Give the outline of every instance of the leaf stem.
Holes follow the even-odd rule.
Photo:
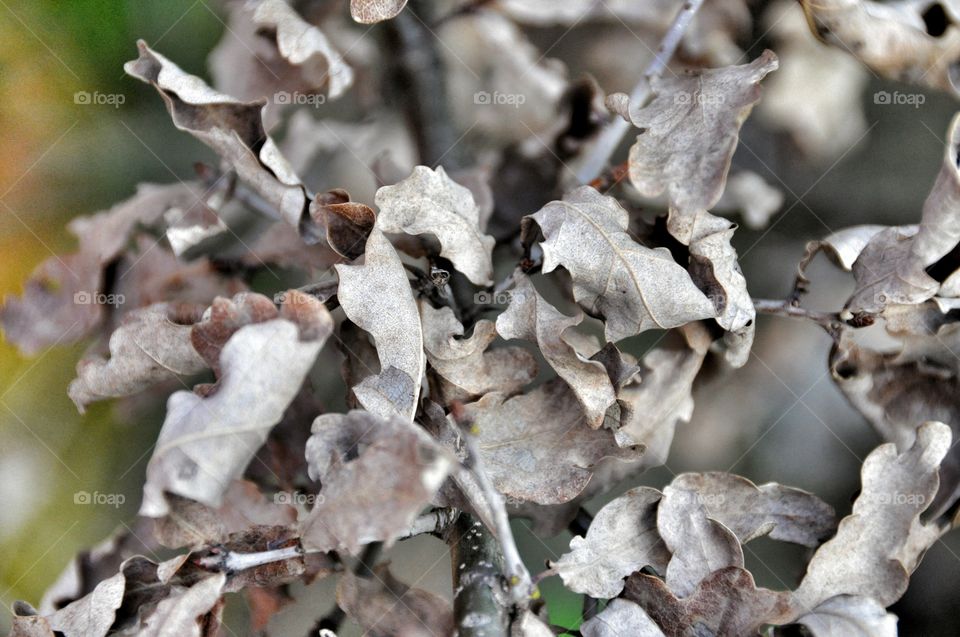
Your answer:
[[[643,104],[650,94],[650,84],[653,79],[660,76],[667,67],[695,14],[702,4],[704,0],[685,0],[661,42],[654,57],[630,95],[631,104]],[[600,175],[630,127],[629,123],[621,117],[615,117],[602,132],[579,167],[576,174],[580,183],[585,184],[590,183]]]
[[[843,326],[843,322],[838,313],[828,313],[811,310],[793,304],[785,300],[753,299],[753,303],[757,312],[772,315],[804,319],[812,321],[824,328],[829,334],[836,334]]]

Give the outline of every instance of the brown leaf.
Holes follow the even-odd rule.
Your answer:
[[[935,33],[925,26],[923,15],[931,3],[917,2],[879,3],[868,0],[806,0],[800,4],[804,8],[811,31],[824,42],[845,50],[877,73],[890,79],[944,90],[956,96],[960,95],[957,66],[960,55],[960,19],[953,4],[948,2],[939,5],[945,14],[946,25]]]
[[[68,394],[82,414],[87,404],[107,398],[132,395],[154,384],[168,380],[199,373],[207,366],[191,343],[191,326],[200,316],[198,308],[181,304],[161,303],[127,313],[123,318],[121,326],[114,331],[110,338],[110,357],[93,356],[82,358],[77,367],[77,378],[70,383]]]
[[[176,127],[191,134],[207,145],[231,165],[241,179],[248,184],[274,208],[286,222],[299,230],[311,242],[317,241],[307,211],[307,197],[305,189],[264,129],[261,112],[264,105],[262,101],[244,102],[214,91],[199,78],[186,73],[164,57],[150,49],[144,41],[138,41],[139,58],[125,64],[124,69],[130,75],[154,86],[163,99]]]
[[[219,378],[222,373],[220,358],[223,347],[235,332],[246,325],[261,323],[277,318],[280,314],[273,301],[260,294],[254,293],[239,293],[231,299],[216,298],[201,320],[191,327],[190,337],[193,347]]]
[[[694,216],[713,207],[721,197],[741,126],[760,96],[759,82],[778,66],[777,57],[770,51],[766,51],[750,64],[709,70],[686,75],[655,78],[651,85],[652,99],[643,104],[632,104],[625,94],[615,94],[607,97],[607,106],[641,130],[630,151],[629,170],[631,183],[645,196],[653,197],[667,191],[671,212],[671,233],[684,244],[690,241]]]
[[[67,225],[79,241],[79,252],[61,257],[54,256],[40,264],[27,282],[22,298],[6,297],[0,312],[0,321],[7,339],[28,356],[54,344],[67,344],[78,341],[91,333],[104,319],[106,306],[119,300],[117,296],[111,298],[104,293],[103,270],[123,253],[138,225],[153,226],[171,206],[192,204],[195,200],[189,184],[159,185],[141,184],[134,196],[104,211],[88,217],[78,217]]]
[[[512,395],[536,377],[538,363],[530,353],[520,347],[505,347],[489,350],[489,345],[498,337],[493,322],[481,320],[474,325],[472,336],[464,338],[464,328],[449,307],[435,308],[425,301],[420,301],[419,305],[424,336],[424,347],[429,365],[438,378],[438,389],[444,403],[449,404],[454,400],[468,402],[494,390]]]
[[[203,397],[182,390],[170,396],[165,420],[148,467],[141,514],[153,517],[164,516],[170,509],[163,492],[171,492],[214,507],[218,506],[231,481],[239,476],[298,392],[333,326],[333,320],[322,303],[295,290],[287,292],[280,317],[242,327],[230,336],[220,353],[221,376],[214,390]]]
[[[349,259],[354,259],[363,254],[364,246],[377,218],[373,210],[364,204],[350,201],[349,193],[339,188],[316,196],[310,205],[310,214],[316,223],[326,228],[326,237],[328,245],[339,254]]]
[[[605,429],[592,430],[589,426],[574,394],[561,379],[553,379],[527,394],[508,399],[498,393],[489,393],[478,401],[464,406],[466,416],[473,424],[483,462],[497,490],[509,497],[540,504],[557,504],[569,501],[581,493],[593,477],[592,468],[608,457],[624,463],[641,458],[643,447],[621,448],[616,446],[612,433]]]
[[[375,201],[380,210],[377,220],[378,228],[384,232],[417,235],[429,234],[437,237],[441,246],[440,255],[446,258],[474,284],[490,286],[493,282],[492,250],[495,242],[493,237],[483,234],[480,225],[480,212],[469,189],[450,179],[442,167],[432,170],[424,166],[417,166],[409,177],[395,185],[385,186],[378,190]]]
[[[585,537],[575,536],[570,542],[570,551],[551,564],[570,590],[597,598],[614,598],[622,591],[624,578],[646,566],[651,566],[659,572],[664,572],[671,556],[657,529],[657,506],[661,497],[660,491],[646,487],[637,487],[620,496],[601,508],[592,521]]]
[[[350,573],[344,574],[337,587],[337,604],[371,637],[436,637],[453,634],[453,614],[448,601],[430,592],[410,587],[392,576],[387,564],[380,564],[374,570],[372,578],[363,578]]]
[[[344,550],[356,555],[362,546],[378,540],[389,544],[409,528],[416,516],[430,501],[447,476],[454,463],[448,454],[421,428],[400,417],[382,418],[372,413],[357,410],[346,414],[325,414],[315,420],[307,450],[311,476],[320,478],[323,484],[314,507],[300,525],[304,547],[323,551]]]
[[[582,314],[572,317],[564,315],[540,296],[527,275],[516,273],[515,286],[511,292],[509,308],[497,317],[497,331],[506,339],[522,339],[535,342],[543,356],[560,378],[567,382],[579,401],[590,427],[597,428],[603,424],[607,410],[616,400],[615,388],[606,368],[602,363],[589,358],[595,351],[585,355],[578,352],[575,344],[564,338],[564,334],[582,321]]]
[[[685,269],[677,264],[666,248],[651,249],[637,243],[628,233],[629,215],[613,197],[604,196],[588,185],[566,194],[562,201],[551,202],[525,220],[524,235],[531,238],[531,219],[538,224],[546,240],[541,244],[544,253],[543,272],[550,272],[562,265],[571,274],[575,300],[590,314],[606,319],[605,330],[607,341],[614,342],[652,328],[669,328],[716,315],[713,306],[696,287]]]
[[[682,637],[694,634],[727,635],[754,635],[762,625],[768,623],[781,623],[789,614],[787,594],[756,587],[752,575],[741,568],[730,566],[711,573],[686,597],[677,598],[658,577],[637,573],[627,579],[623,597],[640,605],[657,624],[667,637]]]

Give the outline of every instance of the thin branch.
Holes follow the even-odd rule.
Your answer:
[[[505,571],[509,581],[512,601],[522,607],[527,605],[534,592],[534,587],[529,573],[520,556],[510,525],[504,501],[485,471],[476,438],[470,433],[461,431],[460,435],[466,455],[464,466],[468,468],[475,477],[488,507],[493,528],[502,549],[505,566]]]
[[[843,326],[844,322],[838,313],[825,313],[807,309],[793,304],[788,301],[783,301],[764,299],[752,299],[757,312],[766,314],[786,317],[799,318],[815,322],[832,335],[836,334]]]
[[[428,513],[418,517],[407,531],[398,537],[398,539],[404,539],[424,534],[443,534],[448,528],[454,524],[461,513],[457,508],[438,508]]]
[[[672,24],[665,35],[654,57],[630,95],[631,104],[641,105],[648,99],[651,81],[662,74],[676,50],[684,34],[695,14],[702,4],[704,0],[686,0],[678,12]],[[577,177],[580,183],[586,184],[591,182],[601,174],[631,125],[621,117],[616,117],[600,135],[583,161],[577,171]]]
[[[454,587],[453,602],[456,621],[456,634],[460,637],[505,637],[508,633],[510,603],[503,584],[502,569],[502,555],[497,540],[483,524],[470,514],[462,514],[452,528],[448,541],[450,547],[452,575]]]
[[[300,558],[307,552],[297,545],[277,549],[248,553],[218,549],[212,554],[196,561],[198,565],[209,570],[233,573],[275,562]]]

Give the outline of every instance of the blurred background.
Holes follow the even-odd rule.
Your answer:
[[[225,29],[221,7],[203,0],[70,0],[0,0],[0,295],[18,294],[32,269],[51,254],[70,251],[75,245],[64,224],[76,215],[93,213],[129,196],[140,181],[168,182],[193,175],[193,162],[212,159],[208,151],[185,134],[176,133],[155,91],[122,74],[122,63],[136,57],[135,42],[139,37],[192,73],[208,77],[205,58]],[[130,413],[100,402],[81,417],[65,393],[85,344],[53,348],[28,360],[0,341],[0,579],[0,630],[7,631],[11,603],[18,598],[36,602],[77,551],[96,543],[135,517],[146,463],[163,418],[163,404]],[[774,481],[815,492],[845,515],[859,487],[859,465],[879,439],[832,385],[825,363],[831,341],[816,327],[788,319],[761,317],[753,356],[747,366],[699,388],[693,422],[679,427],[668,463],[588,505],[590,512],[636,483],[660,487],[685,470],[730,470],[760,483]],[[956,106],[946,97],[929,93],[921,106],[874,104],[875,91],[910,90],[871,78],[859,98],[866,124],[843,150],[815,161],[803,157],[794,144],[763,127],[758,117],[748,121],[734,165],[755,171],[785,193],[785,204],[766,229],[741,228],[734,239],[753,296],[780,299],[789,291],[805,242],[854,223],[914,223],[940,165],[945,131]],[[960,537],[953,533],[932,548],[913,577],[907,594],[892,610],[900,617],[901,635],[955,635],[953,608],[960,599]],[[444,546],[431,538],[420,538],[388,552],[398,574],[409,582],[449,596],[449,567]],[[802,572],[804,549],[762,539],[745,546],[748,566],[761,585],[783,589],[794,585]],[[811,271],[815,286],[808,305],[825,311],[839,308],[852,286],[848,278],[820,259]],[[535,573],[566,549],[569,533],[541,541],[520,520],[515,525],[530,568]],[[542,585],[555,623],[572,626],[579,620],[581,601],[552,579]],[[548,53],[567,62],[570,71],[603,74],[579,51],[589,30],[559,40]],[[310,617],[282,613],[271,625],[274,635],[304,635],[319,606],[309,605]],[[72,498],[78,490],[125,494],[119,506],[75,506]],[[85,91],[124,96],[120,104],[80,104],[74,94]],[[329,606],[332,582],[322,582],[299,594]],[[543,28],[530,33],[535,43],[557,41],[558,33]],[[241,610],[227,620],[233,634],[246,634]]]

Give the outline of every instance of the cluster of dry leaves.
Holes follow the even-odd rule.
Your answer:
[[[943,165],[916,226],[853,226],[810,244],[789,300],[755,306],[731,245],[733,212],[758,227],[781,205],[781,195],[754,173],[729,171],[741,127],[755,105],[766,125],[792,134],[808,157],[831,157],[864,124],[858,105],[864,70],[851,56],[880,75],[956,93],[960,38],[952,3],[831,0],[774,5],[757,17],[742,0],[706,0],[682,35],[676,57],[688,70],[652,75],[639,93],[600,92],[607,78],[575,80],[528,41],[523,28],[624,23],[655,43],[669,28],[679,7],[676,2],[502,0],[450,11],[434,23],[446,59],[453,126],[473,118],[477,163],[417,166],[416,141],[387,105],[373,105],[365,123],[320,120],[263,96],[310,93],[333,101],[355,89],[369,93],[383,53],[361,43],[340,6],[296,10],[281,0],[230,4],[230,29],[210,57],[214,88],[142,43],[126,73],[157,89],[176,127],[212,148],[221,165],[200,170],[196,181],[142,186],[131,199],[70,224],[80,248],[42,263],[18,298],[7,298],[0,313],[6,338],[28,354],[68,341],[97,337],[67,391],[81,412],[94,401],[168,393],[164,423],[149,461],[138,523],[77,558],[35,608],[18,603],[13,635],[216,635],[226,593],[243,591],[256,631],[287,603],[286,583],[337,575],[339,607],[372,635],[553,635],[534,582],[516,553],[506,516],[525,515],[546,535],[567,527],[583,501],[666,459],[676,426],[692,416],[694,382],[747,362],[758,309],[816,319],[835,339],[829,367],[838,386],[887,441],[866,458],[854,511],[838,523],[832,508],[808,492],[722,473],[683,474],[661,489],[635,488],[609,502],[546,573],[577,593],[609,602],[579,628],[581,635],[745,635],[797,623],[818,636],[896,635],[896,618],[884,610],[901,596],[926,549],[951,528],[960,489],[960,456],[950,444],[960,420],[960,168],[960,119],[949,130]],[[398,581],[383,565],[361,573],[350,560],[369,547],[432,531],[448,539],[456,516],[475,521],[472,544],[486,533],[503,557],[483,574],[500,614],[461,614],[464,579],[451,602]],[[762,536],[811,548],[806,574],[793,591],[759,589],[744,565],[742,544]],[[805,267],[819,251],[853,274],[855,289],[842,311],[828,315],[804,311]],[[590,153],[592,138],[620,116],[637,134],[626,162],[582,186],[564,169]],[[371,168],[367,204],[340,188],[314,193],[300,175],[334,174],[344,154]],[[310,370],[339,361],[347,400],[342,412],[321,410]],[[405,1],[351,0],[350,15],[359,24],[419,19]],[[755,22],[768,25],[784,63],[770,50],[745,63],[741,45]],[[301,283],[271,297],[254,291],[255,278],[276,269]],[[526,98],[510,110],[467,103],[477,90]],[[650,329],[665,336],[639,359],[621,343]],[[862,336],[881,321],[896,346],[882,349]],[[837,88],[795,98],[811,79]],[[176,556],[158,563],[140,553],[178,548]],[[76,301],[111,294],[125,300],[116,305]],[[496,275],[494,253],[515,269]],[[457,63],[483,70],[468,78]],[[270,135],[286,125],[281,144]]]

